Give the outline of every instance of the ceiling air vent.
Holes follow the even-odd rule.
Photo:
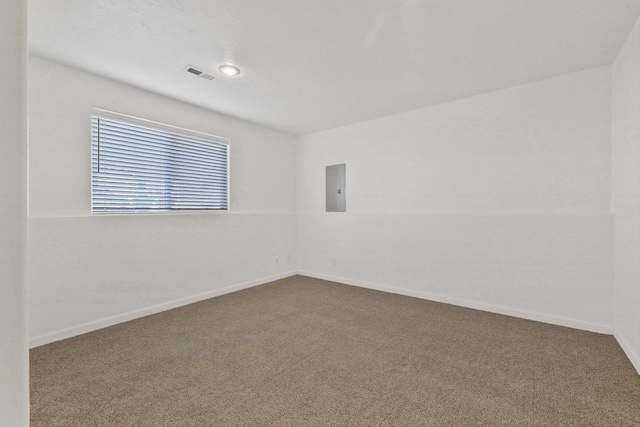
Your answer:
[[[199,76],[208,80],[213,80],[217,77],[211,73],[206,72],[199,69],[188,64],[185,68],[186,71],[197,76]]]

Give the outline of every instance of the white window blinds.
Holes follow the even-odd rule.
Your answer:
[[[211,139],[197,137],[127,121],[106,116],[94,114],[92,118],[92,212],[148,212],[194,210],[226,210],[228,206],[228,143]]]

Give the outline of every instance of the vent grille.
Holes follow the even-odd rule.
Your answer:
[[[211,81],[215,80],[217,76],[212,73],[206,72],[193,66],[189,65],[188,65],[184,68],[187,72],[203,78],[207,80]]]

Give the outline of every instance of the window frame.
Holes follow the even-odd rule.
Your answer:
[[[230,139],[211,134],[151,120],[95,107],[92,107],[89,122],[90,128],[89,132],[90,147],[89,154],[90,160],[89,164],[90,172],[90,209],[91,215],[101,216],[118,215],[116,216],[129,215],[177,215],[200,214],[221,214],[231,212],[230,176],[231,177],[230,165],[231,161]],[[227,146],[226,155],[226,209],[203,208],[187,209],[171,209],[118,211],[100,210],[94,210],[93,149],[93,117],[103,118],[137,126],[140,126],[181,136],[199,139]]]

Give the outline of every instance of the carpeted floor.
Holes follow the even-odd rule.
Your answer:
[[[297,276],[147,317],[31,350],[31,426],[513,426],[640,426],[640,378],[613,337]]]

